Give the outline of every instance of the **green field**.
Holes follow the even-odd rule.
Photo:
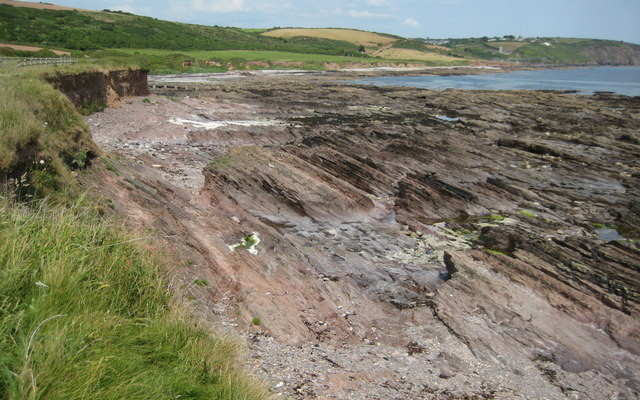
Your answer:
[[[424,62],[430,65],[465,65],[468,61],[457,58],[441,54],[437,52],[426,52],[412,49],[390,48],[380,51],[377,55],[385,59],[402,60],[409,60],[421,62]]]
[[[372,48],[378,48],[396,41],[401,38],[394,36],[370,32],[351,29],[312,28],[284,28],[282,29],[277,29],[266,32],[262,34],[266,36],[290,39],[300,37],[306,37],[326,39],[339,41],[343,41]]]
[[[274,51],[231,50],[215,51],[207,51],[197,50],[176,52],[176,51],[156,49],[117,49],[117,51],[132,55],[167,56],[178,53],[198,60],[212,60],[229,61],[236,60],[259,61],[290,61],[313,62],[334,62],[338,63],[351,62],[374,62],[380,60],[374,60],[342,56],[333,56],[318,54],[311,54]]]
[[[222,51],[201,51],[195,50],[178,52],[169,50],[149,49],[115,49],[108,51],[101,51],[93,54],[103,59],[111,59],[113,63],[123,63],[129,61],[150,69],[153,74],[184,72],[220,72],[228,70],[228,64],[232,64],[234,69],[296,69],[319,70],[326,69],[328,63],[344,66],[350,64],[375,66],[380,62],[389,62],[393,61],[406,62],[402,60],[389,60],[377,58],[364,58],[326,55],[271,51],[226,50]],[[204,61],[215,61],[222,66],[207,66]],[[183,67],[182,63],[187,60],[192,60],[194,64],[188,67]]]

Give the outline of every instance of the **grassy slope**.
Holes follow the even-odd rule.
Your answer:
[[[196,50],[191,51],[182,51],[178,54],[201,60],[220,60],[224,61],[236,59],[263,61],[329,61],[334,62],[359,61],[367,61],[366,59],[362,60],[351,57],[339,56],[328,56],[320,54],[312,54],[272,51],[231,50],[214,51]],[[137,53],[142,55],[157,56],[168,56],[176,53],[175,51],[158,49],[119,49],[120,52],[133,55]]]
[[[500,49],[501,47],[505,50],[511,52],[515,51],[516,50],[521,47],[525,46],[529,43],[525,42],[509,41],[497,41],[495,42],[491,42],[490,41],[489,46],[493,47],[496,49]]]
[[[171,298],[162,262],[141,245],[152,246],[147,241],[124,234],[117,221],[106,219],[86,199],[70,200],[73,181],[72,170],[87,160],[75,153],[95,148],[81,118],[65,97],[28,70],[22,70],[12,75],[3,74],[0,84],[0,178],[18,172],[23,197],[48,195],[60,198],[57,202],[32,201],[27,205],[9,201],[12,192],[0,192],[0,354],[0,399],[177,399],[267,399],[267,393],[239,373],[235,346],[200,327]],[[76,158],[66,158],[65,154],[76,154]]]
[[[330,29],[308,28],[284,28],[264,32],[263,35],[268,36],[290,39],[306,37],[340,40],[364,47],[366,54],[391,61],[413,61],[424,62],[431,65],[464,65],[468,61],[462,60],[460,56],[451,56],[440,50],[435,49],[421,41],[401,38],[401,37],[351,29]]]
[[[122,60],[132,57],[147,62],[153,73],[159,73],[180,70],[182,62],[187,59],[195,60],[195,65],[188,68],[188,72],[209,71],[217,69],[209,67],[203,68],[198,62],[206,60],[216,61],[224,65],[217,70],[226,70],[227,63],[231,63],[237,68],[243,68],[248,61],[261,61],[274,63],[283,62],[303,62],[304,66],[294,66],[295,68],[316,69],[324,69],[324,62],[337,63],[343,65],[347,63],[378,63],[381,59],[369,58],[360,58],[286,52],[270,51],[229,50],[221,51],[182,51],[178,53],[170,50],[148,49],[118,49],[110,52],[112,58],[118,53],[127,55]],[[282,69],[287,66],[274,64],[274,68]]]
[[[123,13],[85,12],[47,10],[0,5],[0,42],[20,44],[34,44],[44,47],[58,47],[76,50],[87,50],[105,48],[151,48],[181,50],[270,50],[333,55],[359,55],[357,46],[350,43],[324,39],[306,38],[286,41],[281,39],[268,37],[246,30],[177,23]]]
[[[0,77],[0,134],[3,138],[0,142],[0,175],[14,178],[20,196],[24,197],[57,195],[63,188],[71,189],[73,180],[71,170],[83,168],[88,159],[98,151],[91,139],[89,131],[68,99],[45,82],[32,70],[27,69],[11,72],[5,69]]]
[[[466,63],[459,58],[458,58],[441,54],[437,52],[431,52],[409,49],[389,48],[376,53],[377,56],[387,59],[406,60],[412,60],[430,63],[431,64],[445,64],[460,65]]]
[[[188,319],[171,301],[158,261],[136,244],[137,238],[128,237],[112,226],[112,221],[103,220],[93,211],[78,204],[67,208],[42,205],[35,207],[16,206],[0,201],[0,306],[0,399],[44,398],[49,399],[170,399],[181,398],[204,399],[267,399],[265,392],[242,377],[234,366],[236,349],[226,341],[218,340]]]
[[[470,39],[454,39],[445,45],[449,47],[451,55],[510,61],[522,61],[536,63],[563,64],[640,64],[640,46],[616,41],[572,38],[547,38],[525,39],[521,41],[508,40],[496,41],[489,41],[485,38],[472,38]],[[499,54],[500,46],[511,54]]]
[[[38,45],[44,47],[56,47],[84,51],[103,49],[154,49],[171,50],[175,53],[189,55],[191,51],[219,51],[240,50],[261,52],[253,54],[245,53],[236,58],[247,60],[265,60],[264,51],[324,55],[324,62],[349,62],[335,57],[357,57],[361,60],[382,47],[389,46],[402,38],[394,36],[348,29],[282,29],[270,31],[214,27],[176,23],[123,13],[105,12],[79,12],[64,10],[46,10],[0,5],[0,19],[7,22],[0,27],[0,42]],[[139,56],[136,61],[154,70],[174,71],[180,67],[179,61],[165,58],[172,53],[163,53],[164,59],[157,59],[158,54],[138,52],[155,58],[145,60]],[[408,60],[423,60],[443,63],[442,57],[433,55],[431,51],[425,50],[426,55],[409,54]],[[382,54],[386,60],[398,58],[394,55]],[[313,62],[321,62],[320,57],[306,57]],[[94,50],[93,55],[111,57],[103,52],[97,54]],[[291,61],[306,61],[305,57],[298,57]],[[360,45],[366,49],[367,54],[361,52]],[[319,68],[316,64],[309,68]]]

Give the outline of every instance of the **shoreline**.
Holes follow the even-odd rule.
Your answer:
[[[502,67],[484,66],[436,66],[432,67],[413,67],[409,68],[395,67],[383,67],[361,68],[334,70],[303,70],[297,69],[233,71],[208,73],[193,73],[177,74],[149,75],[149,83],[180,83],[187,82],[192,83],[199,82],[218,81],[251,77],[288,76],[325,76],[348,75],[355,75],[360,76],[361,73],[381,75],[383,76],[392,73],[407,73],[462,70],[475,71],[489,70],[492,71],[502,71]]]
[[[204,90],[215,87],[225,83],[247,81],[259,82],[257,81],[300,80],[339,81],[353,84],[376,85],[376,83],[356,81],[376,78],[452,76],[498,74],[504,74],[521,71],[574,70],[588,70],[604,68],[625,68],[625,66],[551,66],[537,67],[529,66],[520,68],[489,66],[435,66],[422,68],[404,68],[386,67],[364,68],[325,71],[309,70],[265,70],[235,71],[216,73],[148,75],[148,86],[154,91],[175,90],[179,91]],[[588,89],[567,85],[567,87],[540,86],[540,88],[525,87],[501,88],[496,89],[479,87],[460,88],[462,87],[430,88],[410,85],[382,84],[378,86],[385,87],[396,86],[438,91],[447,89],[470,90],[493,90],[500,91],[523,90],[547,91],[570,94],[592,95],[601,94],[610,94],[633,97],[639,96],[633,91],[627,93],[615,90],[616,82],[611,82],[610,87]],[[583,82],[588,85],[591,81],[587,80]],[[628,89],[628,83],[623,86]]]

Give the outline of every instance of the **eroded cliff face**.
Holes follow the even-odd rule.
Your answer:
[[[588,57],[589,60],[592,60],[591,64],[606,65],[640,65],[640,46],[629,43],[618,43],[617,45],[613,46],[592,47],[581,50],[581,53]]]
[[[147,79],[148,70],[116,70],[107,72],[86,72],[75,74],[68,74],[51,76],[47,80],[57,89],[66,95],[77,108],[89,110],[115,106],[119,104],[122,98],[132,96],[143,96],[149,94]]]
[[[637,398],[640,390],[639,254],[640,104],[637,98],[606,95],[578,96],[548,92],[432,91],[413,89],[346,86],[329,80],[269,78],[225,83],[177,102],[153,95],[151,105],[136,99],[124,108],[90,116],[87,120],[99,145],[124,157],[109,170],[97,171],[86,182],[97,187],[117,210],[146,227],[152,226],[164,237],[177,261],[174,284],[204,320],[236,324],[250,336],[252,360],[278,391],[296,398],[629,398]],[[254,232],[259,233],[258,254],[228,247]]]

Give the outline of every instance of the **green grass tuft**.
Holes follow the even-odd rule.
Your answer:
[[[524,209],[519,211],[519,214],[524,216],[528,218],[536,218],[537,216],[537,214],[530,210]]]
[[[7,399],[110,399],[267,399],[266,392],[240,375],[235,367],[236,347],[227,341],[218,339],[185,316],[189,313],[173,304],[157,260],[140,246],[141,239],[126,237],[109,222],[98,217],[91,207],[81,207],[82,200],[70,207],[53,207],[40,203],[24,206],[10,205],[8,201],[0,200],[0,294],[0,398]]]

